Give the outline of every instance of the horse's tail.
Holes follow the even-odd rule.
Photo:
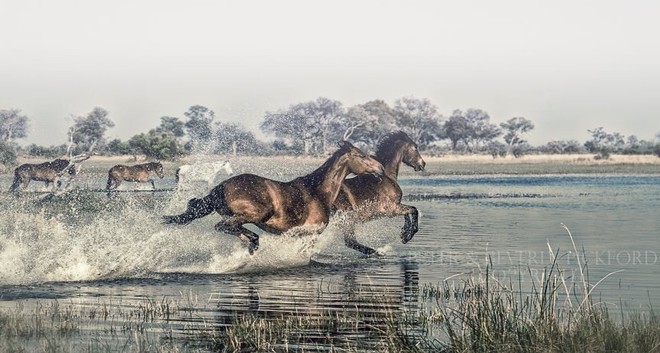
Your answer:
[[[22,182],[21,183],[21,179],[18,168],[17,170],[16,168],[14,175],[15,174],[13,181],[10,187],[9,191],[15,194],[19,193],[18,192],[18,189]]]
[[[226,212],[226,203],[224,197],[224,187],[221,185],[216,188],[208,195],[202,198],[194,198],[188,201],[188,205],[186,211],[181,214],[173,216],[163,216],[163,223],[168,224],[174,223],[179,224],[188,224],[194,220],[208,215],[217,210],[223,213]]]
[[[175,181],[178,186],[180,179],[180,170],[181,168],[180,167],[176,169],[175,174]]]

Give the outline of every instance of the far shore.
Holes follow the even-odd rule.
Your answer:
[[[423,156],[427,164],[424,172],[416,172],[403,165],[400,169],[401,176],[460,175],[512,174],[586,174],[598,173],[637,174],[660,174],[660,158],[654,155],[612,155],[607,159],[597,159],[593,154],[566,154],[562,155],[540,154],[532,154],[517,158],[509,157],[493,157],[489,155],[474,154],[470,155],[458,154],[448,154],[441,156]],[[311,156],[257,156],[205,155],[203,156],[187,156],[177,161],[163,161],[165,169],[173,172],[179,165],[229,159],[237,173],[248,172],[258,173],[265,169],[274,170],[279,174],[303,174],[323,164],[324,158]],[[109,168],[117,164],[131,165],[146,162],[146,158],[138,156],[137,161],[134,156],[125,155],[121,156],[95,156],[84,162],[84,170],[93,173],[106,173]],[[18,157],[18,164],[29,163],[40,163],[49,159],[41,157]],[[3,173],[11,173],[14,168],[4,168]]]

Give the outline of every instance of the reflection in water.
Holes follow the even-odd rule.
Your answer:
[[[231,334],[228,330],[238,330],[242,327],[248,327],[275,347],[283,343],[286,336],[302,350],[318,349],[326,350],[330,347],[349,347],[367,349],[375,349],[386,344],[388,332],[395,329],[402,316],[414,318],[418,309],[419,277],[417,262],[403,259],[399,264],[390,264],[394,268],[399,267],[400,271],[395,277],[389,270],[378,269],[383,264],[351,264],[339,267],[333,266],[331,275],[324,273],[326,278],[319,278],[319,273],[314,271],[303,274],[272,275],[264,276],[254,275],[245,277],[240,280],[223,283],[220,291],[210,294],[207,307],[191,310],[192,316],[180,319],[182,330],[174,330],[175,337],[194,337],[196,341],[207,339],[211,345],[216,337]]]

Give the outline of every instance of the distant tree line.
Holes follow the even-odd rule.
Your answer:
[[[150,159],[173,160],[192,153],[262,155],[278,154],[323,155],[329,153],[340,139],[349,139],[363,148],[374,149],[381,137],[390,132],[402,130],[417,142],[421,150],[428,154],[461,153],[487,153],[495,157],[510,155],[516,157],[530,153],[593,153],[599,158],[608,158],[611,153],[660,155],[660,134],[656,135],[656,141],[640,140],[635,135],[626,137],[619,133],[606,131],[603,127],[587,130],[592,138],[583,143],[574,140],[562,141],[551,141],[541,146],[531,147],[524,138],[536,128],[532,121],[523,117],[513,117],[499,124],[492,123],[489,113],[480,109],[454,110],[449,117],[444,117],[428,99],[405,97],[396,100],[392,106],[381,100],[374,100],[347,108],[339,101],[319,96],[316,100],[294,104],[276,111],[265,113],[260,124],[261,131],[276,138],[271,143],[258,140],[253,133],[240,124],[219,121],[212,110],[202,105],[193,105],[180,117],[166,116],[160,117],[160,124],[147,132],[134,135],[126,141],[106,138],[106,132],[116,124],[109,118],[109,112],[99,106],[83,116],[72,116],[72,123],[68,130],[68,140],[60,145],[47,147],[33,144],[21,148],[15,141],[27,137],[29,118],[16,109],[0,110],[0,163],[7,165],[15,163],[18,153],[49,158],[91,151],[112,155],[143,155]]]

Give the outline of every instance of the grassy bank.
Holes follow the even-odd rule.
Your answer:
[[[660,174],[660,158],[653,155],[612,155],[608,160],[599,160],[588,154],[575,154],[573,155],[531,155],[518,158],[494,158],[488,155],[448,155],[440,157],[424,156],[427,166],[425,172],[417,173],[404,166],[400,170],[403,176],[411,175],[476,175],[499,174],[591,174],[595,173],[618,174]],[[237,173],[251,172],[266,175],[301,175],[312,171],[323,163],[324,158],[318,157],[288,156],[271,156],[267,157],[249,156],[228,156],[215,155],[211,156],[190,156],[174,162],[163,162],[167,174],[172,174],[179,165],[202,161],[229,160]],[[104,177],[110,168],[117,164],[133,164],[146,162],[142,159],[134,160],[133,156],[95,156],[83,163],[83,173]],[[41,158],[20,158],[18,163],[39,163],[45,161]],[[13,169],[7,169],[3,173],[10,174]]]
[[[424,174],[433,175],[469,175],[502,174],[592,174],[596,173],[613,174],[660,174],[660,158],[652,155],[633,156],[629,155],[613,155],[607,160],[596,160],[593,155],[576,154],[574,155],[530,155],[517,158],[495,158],[485,155],[449,155],[441,157],[426,157],[427,167]],[[409,174],[413,174],[404,168],[402,172]]]

